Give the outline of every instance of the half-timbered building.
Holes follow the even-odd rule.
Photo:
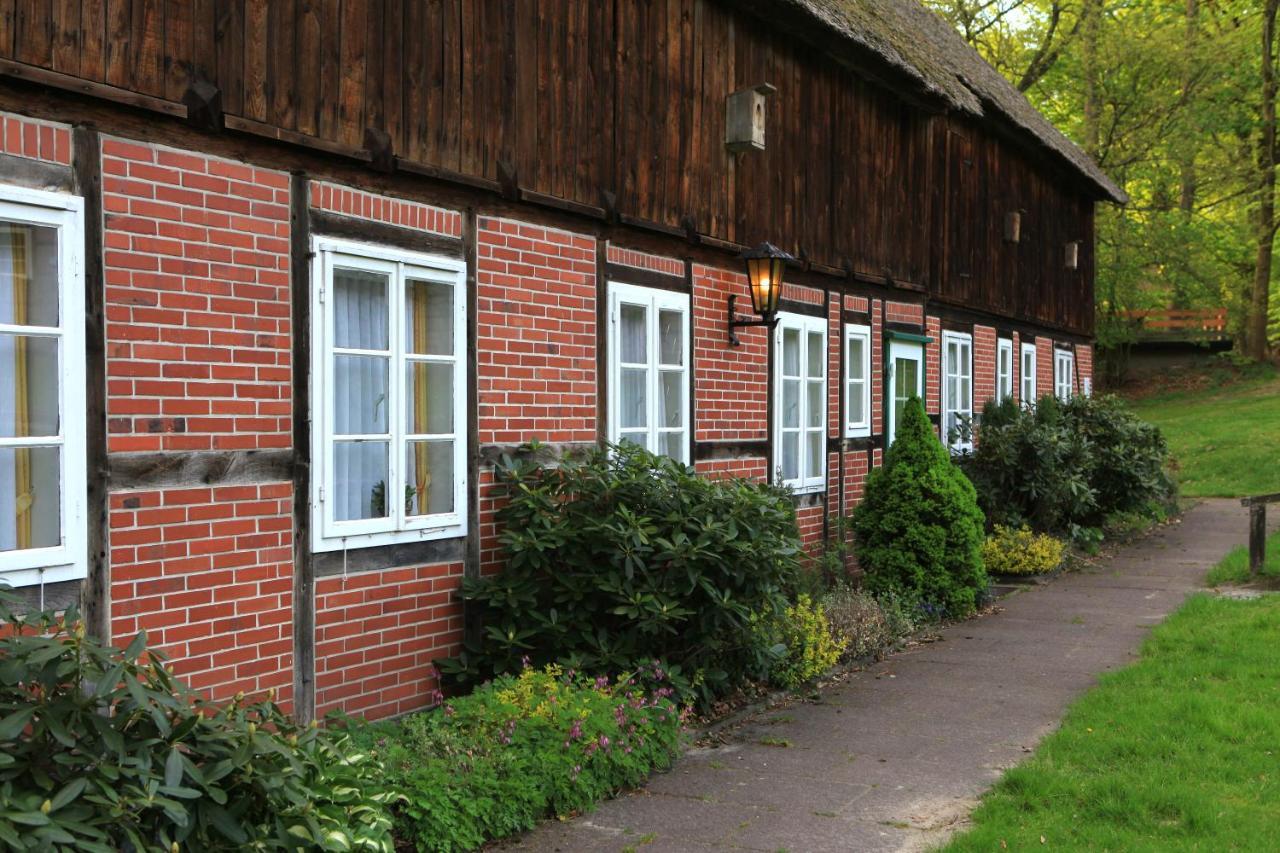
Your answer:
[[[535,438],[562,449],[630,439],[716,476],[773,477],[794,487],[802,532],[815,547],[859,498],[866,473],[881,461],[903,399],[920,394],[943,434],[990,398],[1089,393],[1092,364],[1095,203],[1124,201],[1120,190],[935,16],[905,0],[0,0],[0,578],[37,606],[80,600],[94,630],[118,641],[145,629],[187,680],[217,697],[272,688],[304,718],[335,709],[381,717],[426,705],[435,686],[430,662],[457,649],[467,621],[456,593],[464,576],[500,570],[492,464],[498,453]],[[729,329],[729,297],[749,311],[742,250],[765,240],[793,254],[775,328]]]

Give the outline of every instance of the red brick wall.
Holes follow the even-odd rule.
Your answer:
[[[72,133],[68,126],[6,113],[0,113],[0,153],[64,165],[71,164]]]
[[[1088,384],[1092,387],[1093,367],[1093,350],[1091,346],[1086,344],[1077,344],[1075,348],[1076,358],[1076,375],[1077,392],[1084,393],[1086,380],[1089,380]]]
[[[479,439],[481,444],[517,444],[534,438],[554,443],[595,441],[597,425],[596,241],[592,237],[483,216],[478,221],[476,286],[477,290]]]
[[[881,316],[882,304],[880,300],[871,300],[872,352],[872,434],[877,435],[883,434],[884,426],[884,361],[886,354],[884,350],[884,334]]]
[[[730,347],[727,340],[726,315],[728,295],[737,294],[740,314],[749,311],[749,295],[746,277],[740,273],[698,265],[693,266],[693,357],[695,396],[695,441],[761,441],[767,439],[767,332],[761,327],[737,329],[740,346]]]
[[[464,569],[460,562],[426,567],[403,568],[318,579],[316,586],[316,710],[319,717],[336,708],[373,719],[418,710],[433,703],[438,684],[432,660],[457,654],[462,638],[462,614],[456,598]]]
[[[941,356],[942,340],[941,323],[939,318],[930,316],[926,321],[927,334],[932,340],[925,348],[925,380],[927,407],[927,412],[931,415],[936,415],[940,413],[941,401]]]
[[[1014,399],[1021,402],[1021,340],[1018,332],[1013,332],[1011,336],[1013,356],[1012,379],[1012,388]]]
[[[1054,348],[1052,338],[1038,337],[1035,340],[1037,370],[1036,391],[1038,398],[1054,394]]]
[[[683,277],[685,273],[685,265],[683,261],[673,258],[650,254],[636,250],[626,248],[610,243],[606,249],[606,256],[609,263],[657,272],[669,275]]]
[[[753,457],[747,458],[698,461],[694,467],[697,472],[712,479],[737,478],[764,481],[768,472],[768,466],[765,459]]]
[[[109,451],[140,451],[280,448],[291,443],[288,175],[226,160],[109,138],[102,141]]]
[[[973,409],[975,416],[980,415],[986,403],[995,398],[997,381],[997,331],[992,327],[978,325],[973,328]]]
[[[377,221],[392,225],[454,237],[461,237],[462,219],[460,212],[417,202],[380,195],[329,182],[309,181],[309,205],[314,208],[344,215]]]
[[[113,493],[110,497],[111,633],[114,641],[124,645],[140,630],[170,657],[174,670],[193,686],[219,698],[276,688],[281,702],[291,704],[293,679],[292,600],[292,484],[275,484],[176,489]]]

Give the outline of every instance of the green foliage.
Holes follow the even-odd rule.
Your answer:
[[[458,681],[473,682],[497,673],[518,671],[525,657],[539,665],[563,660],[586,672],[618,672],[650,659],[668,660],[678,684],[706,701],[767,665],[751,638],[750,619],[780,613],[796,576],[800,547],[793,506],[784,490],[740,480],[712,480],[694,475],[693,469],[629,444],[548,465],[538,460],[536,446],[515,458],[503,457],[496,470],[508,498],[499,515],[506,567],[493,577],[465,582],[463,593],[483,621],[483,640],[440,668]]]
[[[843,583],[830,590],[822,599],[822,605],[832,635],[844,641],[843,659],[856,660],[874,656],[878,658],[897,642],[914,632],[915,627],[910,611],[894,596],[885,596],[883,603],[868,593]]]
[[[388,805],[396,798],[381,787],[381,770],[369,755],[354,750],[345,734],[297,726],[271,701],[217,705],[200,698],[172,676],[157,653],[147,651],[142,633],[124,650],[104,646],[88,638],[76,612],[18,618],[0,603],[8,629],[0,643],[0,842],[11,849],[84,851],[143,850],[293,850],[302,849],[392,851]]]
[[[1046,395],[1033,407],[1022,407],[1011,401],[986,404],[980,437],[974,452],[960,463],[977,489],[981,506],[991,522],[1016,527],[1026,524],[1039,531],[1072,533],[1102,524],[1112,514],[1133,511],[1171,498],[1174,485],[1164,470],[1168,450],[1159,429],[1137,418],[1114,396],[1076,397],[1064,403]]]
[[[917,598],[926,611],[935,616],[963,617],[971,613],[989,584],[981,562],[984,520],[972,484],[956,466],[930,426],[921,401],[913,398],[905,407],[897,435],[883,466],[869,475],[864,498],[855,509],[853,519],[859,561],[865,573],[865,584],[873,594],[894,592]]]
[[[758,641],[772,651],[776,649],[776,659],[769,668],[769,681],[783,688],[794,688],[828,671],[840,660],[848,643],[844,637],[832,631],[821,602],[816,602],[807,594],[801,594],[794,604],[788,605],[782,614],[771,619],[762,621],[757,627],[760,636]]]
[[[993,532],[983,544],[982,554],[985,567],[989,573],[997,575],[1034,575],[1052,572],[1060,566],[1065,550],[1065,543],[1047,534],[1037,534],[1028,528],[1011,528],[996,524]]]
[[[652,663],[641,673],[611,681],[606,678],[591,680],[553,666],[526,669],[518,675],[502,675],[468,695],[439,708],[395,722],[366,727],[358,736],[362,744],[384,756],[389,785],[408,794],[395,813],[396,835],[426,851],[472,850],[488,841],[530,829],[541,818],[589,809],[596,801],[641,783],[651,772],[669,767],[678,753],[681,723],[661,666]],[[647,692],[639,686],[641,681],[661,685]]]

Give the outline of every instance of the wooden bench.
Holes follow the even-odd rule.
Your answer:
[[[1261,570],[1265,560],[1266,522],[1266,507],[1268,503],[1280,502],[1280,493],[1242,498],[1241,505],[1249,507],[1250,513],[1249,557],[1249,567],[1251,577],[1256,577]]]

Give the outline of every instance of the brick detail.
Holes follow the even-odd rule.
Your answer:
[[[438,684],[432,660],[458,654],[462,638],[462,612],[456,599],[464,568],[461,563],[380,571],[319,579],[316,585],[316,712],[320,717],[335,709],[373,719],[406,713],[429,706]]]
[[[818,305],[823,304],[828,296],[823,289],[793,284],[783,283],[782,299]]]
[[[0,152],[14,156],[62,165],[70,165],[72,141],[70,128],[66,125],[29,118],[9,113],[0,113]]]
[[[109,451],[138,451],[277,448],[290,446],[291,437],[289,259],[289,178],[287,173],[110,137],[102,141]]]
[[[1051,338],[1043,337],[1035,338],[1037,370],[1036,392],[1039,397],[1054,394],[1054,343]]]
[[[940,414],[941,394],[941,366],[942,334],[940,318],[930,316],[926,323],[927,334],[932,340],[925,348],[925,391],[927,412],[931,415]]]
[[[1092,393],[1096,393],[1093,381],[1093,348],[1086,344],[1078,344],[1075,346],[1076,370],[1075,375],[1076,389],[1078,393],[1084,393],[1086,380]]]
[[[841,510],[843,515],[848,515],[862,498],[865,488],[866,478],[870,472],[870,463],[871,453],[859,450],[844,453],[844,504]]]
[[[479,438],[481,445],[519,443],[535,438],[556,443],[596,440],[597,421],[596,241],[592,237],[501,219],[481,217],[478,227],[476,284],[477,290]]]
[[[797,508],[796,515],[801,541],[806,551],[812,554],[817,554],[823,541],[823,525],[824,507],[820,504],[816,505]]]
[[[885,320],[890,323],[902,323],[918,325],[924,325],[924,314],[922,305],[891,302],[886,302],[885,307]]]
[[[843,426],[841,422],[841,407],[844,384],[844,327],[841,309],[841,299],[839,293],[833,293],[828,300],[828,332],[827,351],[828,355],[827,378],[827,399],[828,435],[837,438],[843,435]],[[836,470],[828,476],[827,481],[831,485],[838,481],[838,464]]]
[[[381,222],[386,224],[430,232],[460,239],[462,231],[462,217],[459,212],[422,203],[372,193],[328,182],[311,181],[309,185],[310,205],[316,209]]]
[[[761,327],[750,327],[737,330],[741,345],[732,347],[727,338],[727,301],[730,294],[738,294],[740,307],[749,297],[747,279],[743,274],[696,264],[693,269],[693,307],[695,410],[695,436],[697,441],[758,441],[767,439],[768,340],[766,330]]]
[[[976,415],[980,415],[986,403],[995,399],[997,382],[997,331],[993,327],[977,325],[973,331],[973,410]]]
[[[719,479],[738,478],[762,482],[766,480],[768,469],[768,461],[761,457],[745,457],[734,459],[723,459],[699,461],[694,466],[697,473],[714,480]]]
[[[609,263],[657,272],[680,277],[685,276],[685,266],[683,261],[673,258],[655,255],[621,247],[610,243],[606,250],[606,258]]]
[[[149,640],[168,655],[176,673],[217,700],[239,692],[258,693],[274,687],[284,705],[292,700],[292,485],[282,483],[113,493],[110,497],[111,635],[113,643],[126,645],[137,632],[146,630]]]
[[[1012,380],[1012,389],[1014,399],[1020,403],[1022,394],[1021,383],[1021,340],[1018,332],[1013,332],[1011,336],[1013,353]]]
[[[870,303],[868,299],[864,297],[859,297],[850,295],[846,295],[844,301],[844,309],[849,311],[864,312],[870,311]]]

